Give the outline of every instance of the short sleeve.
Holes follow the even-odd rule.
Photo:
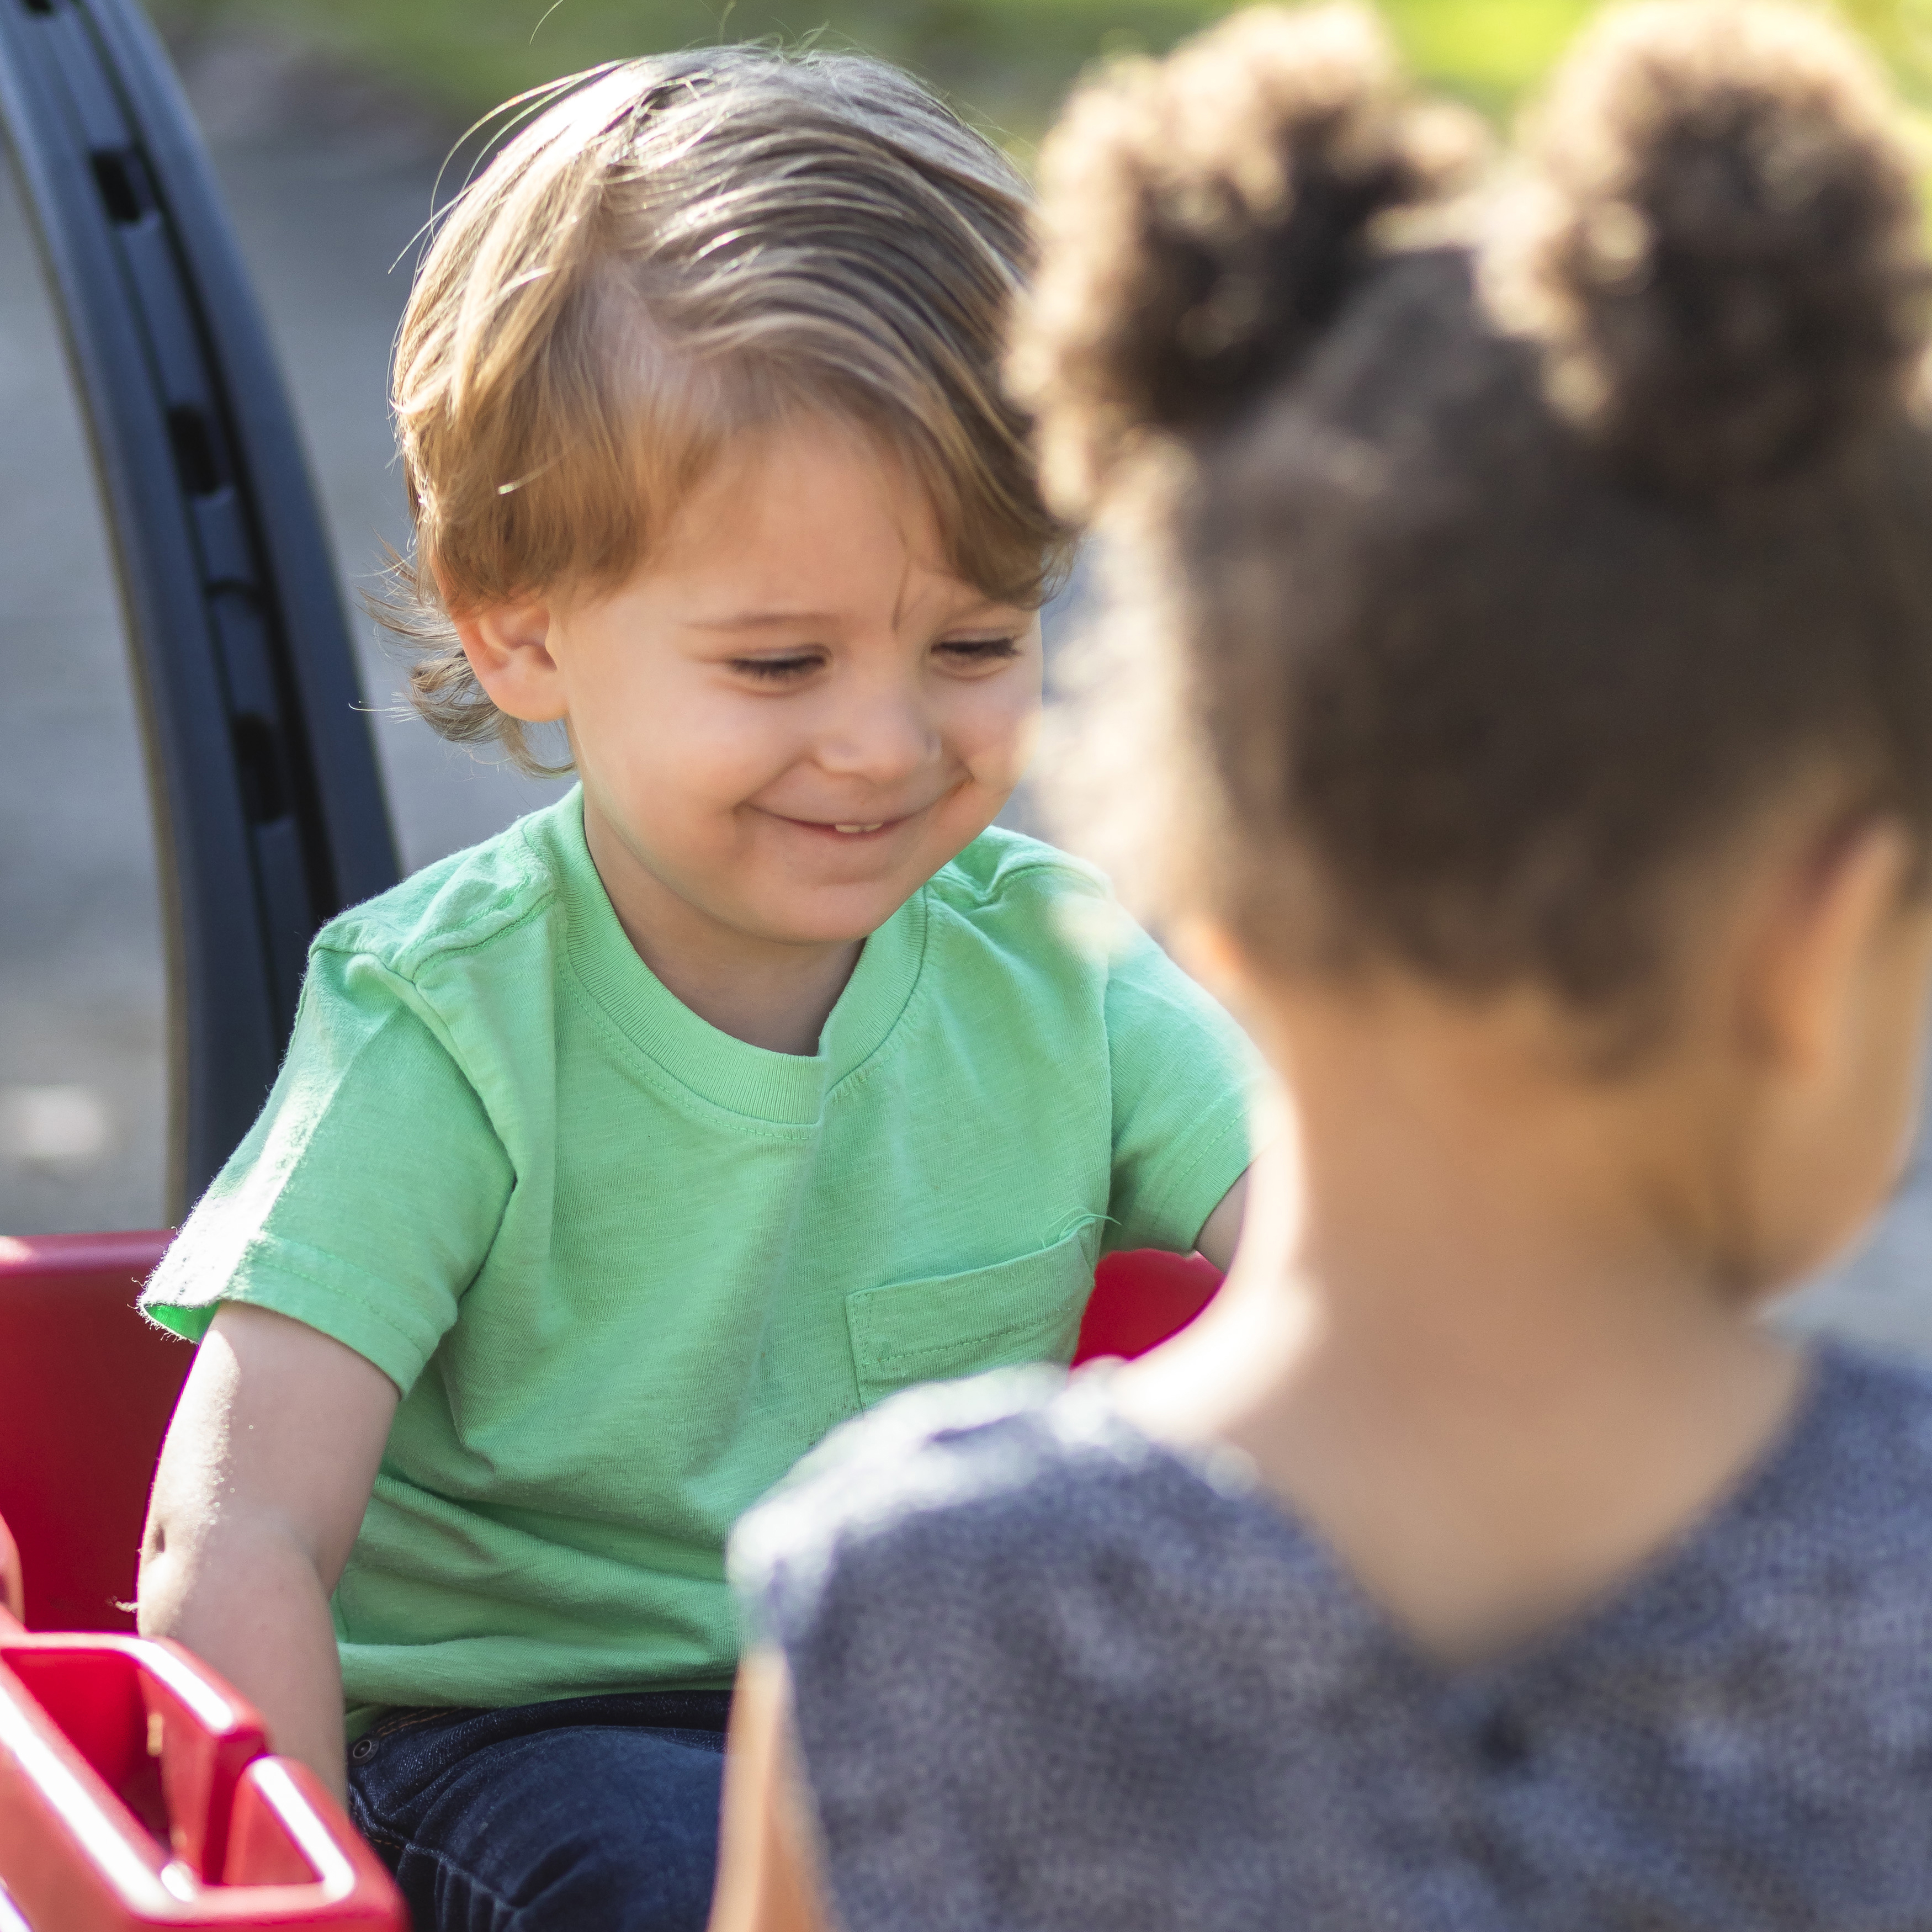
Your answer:
[[[1106,1009],[1112,1092],[1113,1176],[1106,1249],[1192,1251],[1203,1224],[1250,1164],[1249,1106],[1260,1063],[1250,1042],[1229,1015],[1136,927],[1111,962]]]
[[[370,956],[318,948],[312,956],[290,1052],[261,1117],[190,1215],[144,1293],[142,1309],[155,1322],[198,1342],[224,1300],[266,1307],[304,1322],[364,1355],[406,1394],[458,1313],[461,1295],[486,1259],[510,1192],[513,1172],[502,1143],[430,1010],[413,984]]]

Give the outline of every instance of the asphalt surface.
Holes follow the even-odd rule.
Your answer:
[[[151,824],[110,564],[75,408],[12,187],[0,170],[0,667],[6,734],[0,783],[0,1234],[155,1226],[162,1220],[164,1002],[159,904]],[[272,49],[233,45],[202,51],[188,73],[299,414],[349,593],[376,582],[386,544],[400,544],[406,525],[384,401],[387,356],[406,290],[412,242],[430,208],[442,144],[389,103],[327,87]],[[402,706],[398,656],[360,616],[356,623],[384,781],[406,863],[412,868],[488,836],[559,790],[442,744]],[[1846,1332],[1932,1361],[1932,1162],[1922,1147],[1905,1187],[1857,1260],[1787,1304],[1781,1319]]]
[[[162,1221],[165,992],[152,822],[107,548],[56,328],[10,181],[0,169],[0,667],[4,667],[8,743],[0,768],[0,1234],[154,1226]],[[440,146],[424,131],[336,98],[322,116],[303,97],[308,76],[244,46],[218,51],[189,77],[298,410],[350,596],[376,584],[386,544],[400,544],[406,527],[384,404],[387,356],[407,289],[412,239],[430,208]],[[359,612],[353,618],[384,782],[406,863],[412,868],[491,833],[561,790],[445,745],[406,711],[398,653]]]

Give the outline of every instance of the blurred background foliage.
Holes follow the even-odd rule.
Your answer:
[[[1159,51],[1228,9],[1210,0],[150,0],[163,32],[178,44],[225,32],[272,33],[348,69],[398,86],[443,120],[464,125],[507,98],[554,78],[619,57],[719,40],[765,38],[862,48],[913,67],[1024,156],[1072,79],[1090,62],[1122,51]],[[1597,0],[1382,0],[1418,70],[1486,112],[1501,115],[1557,53]],[[1916,100],[1932,106],[1932,0],[1837,0],[1881,46]]]

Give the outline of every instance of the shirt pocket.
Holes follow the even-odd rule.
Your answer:
[[[845,1298],[846,1312],[860,1400],[867,1406],[902,1388],[1020,1364],[1070,1361],[1094,1275],[1083,1229],[1040,1252],[962,1274],[893,1283],[853,1292]]]

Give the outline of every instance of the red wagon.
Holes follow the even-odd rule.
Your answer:
[[[404,1932],[407,1918],[386,1873],[307,1768],[272,1755],[259,1716],[180,1646],[135,1637],[129,1605],[146,1491],[190,1354],[134,1312],[134,1294],[166,1244],[165,1234],[121,1234],[0,1240],[0,1932],[112,1932],[327,1928],[341,1932]]]
[[[328,549],[281,383],[204,152],[163,52],[133,0],[0,0],[0,119],[35,221],[89,428],[116,552],[166,862],[175,1043],[170,1161],[174,1211],[200,1191],[249,1126],[288,1035],[308,938],[334,913],[394,883],[398,871]],[[184,1649],[133,1634],[136,1555],[152,1470],[191,1352],[141,1320],[134,1303],[168,1238],[161,1232],[0,1239],[0,1932],[126,1932],[133,1927],[404,1928],[406,1917],[386,1874],[310,1773],[273,1754],[257,1714]],[[1082,1337],[1082,1354],[1139,1353],[1198,1312],[1219,1280],[1203,1262],[1148,1254],[1103,1262]]]
[[[190,1352],[135,1312],[135,1294],[166,1243],[163,1233],[0,1240],[0,1932],[134,1932],[134,1929],[334,1928],[352,1932],[400,1932],[407,1922],[387,1875],[306,1768],[272,1755],[259,1717],[180,1646],[135,1638],[130,1606],[148,1486]],[[1202,1260],[1148,1252],[1103,1262],[1082,1335],[1081,1354],[1133,1354],[1159,1341],[1204,1306],[1220,1278]]]

